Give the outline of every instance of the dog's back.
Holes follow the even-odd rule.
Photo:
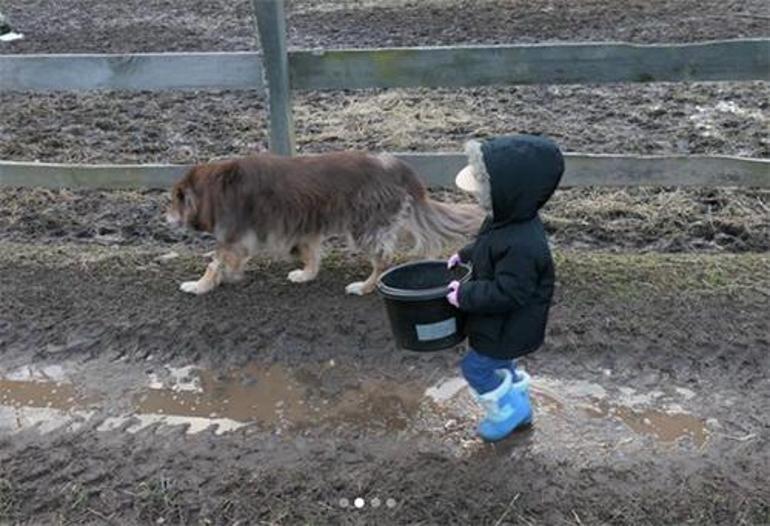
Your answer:
[[[301,237],[316,234],[324,236],[352,233],[356,236],[360,230],[371,230],[388,223],[406,203],[421,202],[427,199],[425,188],[408,165],[391,156],[351,152],[341,152],[298,157],[285,157],[266,154],[201,166],[188,173],[192,185],[202,190],[198,195],[201,210],[209,211],[213,216],[210,221],[218,238],[236,239],[247,231],[255,233],[260,241],[280,238],[288,244]]]
[[[400,232],[405,229],[414,237],[415,252],[424,255],[436,254],[445,242],[462,238],[478,229],[482,214],[479,208],[447,205],[430,200],[425,187],[409,166],[392,155],[351,152],[340,152],[296,157],[285,157],[268,154],[199,166],[191,170],[173,192],[182,207],[188,201],[196,203],[191,209],[194,213],[179,213],[191,225],[198,225],[214,234],[222,245],[247,244],[249,252],[286,253],[293,249],[311,254],[304,259],[314,259],[321,239],[329,236],[346,235],[354,245],[370,256],[376,269],[380,269],[395,251]],[[370,278],[361,289],[367,293],[374,287]],[[184,200],[177,196],[191,193],[194,197]]]

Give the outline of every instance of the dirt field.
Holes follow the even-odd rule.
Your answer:
[[[560,286],[546,348],[524,364],[535,375],[536,427],[496,447],[484,446],[471,436],[476,410],[456,375],[457,351],[421,356],[394,350],[378,298],[344,298],[343,285],[364,270],[342,258],[330,258],[319,282],[300,288],[283,280],[289,265],[257,265],[247,283],[199,299],[179,295],[176,283],[199,272],[204,260],[186,252],[171,260],[159,249],[3,243],[0,316],[3,365],[0,458],[0,509],[5,519],[75,523],[274,523],[673,524],[761,524],[770,520],[768,438],[768,276],[770,261],[766,256],[641,256],[561,252],[558,261]],[[366,499],[363,509],[353,508],[356,497]]]
[[[761,0],[634,0],[621,2],[610,0],[482,0],[475,2],[459,0],[299,0],[288,3],[288,31],[290,45],[298,47],[361,47],[450,44],[455,43],[507,43],[540,41],[605,40],[644,42],[684,42],[744,37],[766,37],[769,33],[770,8]],[[217,0],[179,3],[172,0],[127,0],[123,2],[93,2],[86,0],[5,0],[4,6],[17,31],[26,35],[27,39],[7,44],[3,53],[123,52],[226,50],[248,50],[257,47],[250,0]]]
[[[486,446],[472,435],[479,412],[456,370],[463,349],[425,355],[395,350],[380,299],[345,297],[344,286],[367,272],[364,264],[333,242],[317,282],[299,286],[285,280],[292,263],[256,261],[244,282],[196,299],[178,292],[178,284],[201,273],[212,240],[172,230],[162,222],[165,193],[0,189],[0,524],[477,524],[490,525],[687,524],[770,525],[770,193],[756,190],[640,190],[569,190],[558,192],[544,213],[557,257],[558,286],[546,346],[522,363],[534,378],[535,426],[498,445]],[[298,94],[294,106],[302,151],[354,148],[400,150],[457,150],[468,137],[519,131],[548,133],[571,151],[729,154],[770,158],[768,83],[631,86],[568,86]],[[290,36],[293,46],[351,46],[561,40],[683,41],[768,35],[768,7],[760,1],[512,1],[408,0],[308,2],[290,4]],[[70,162],[191,162],[265,149],[264,100],[247,93],[211,93],[0,94],[0,159]],[[25,39],[0,46],[0,53],[253,49],[249,2],[100,2],[33,0],[0,3]],[[435,192],[443,200],[464,200],[458,193]]]
[[[770,192],[759,190],[704,189],[700,190],[639,189],[576,189],[559,191],[546,207],[544,217],[552,241],[559,249],[598,249],[610,251],[746,253],[770,252]],[[163,215],[167,197],[164,191],[121,191],[21,189],[0,189],[0,241],[37,244],[73,243],[106,246],[168,246],[181,243],[205,251],[213,248],[211,239],[172,229],[164,223]],[[446,201],[464,201],[468,198],[456,192],[434,192],[436,198]]]
[[[755,157],[770,157],[770,111],[768,82],[746,83],[661,84],[645,85],[512,87],[457,90],[407,90],[298,93],[294,102],[298,144],[302,151],[313,152],[352,148],[399,151],[458,151],[467,138],[518,132],[541,133],[554,137],[568,151],[654,154],[677,153],[737,155]],[[0,93],[0,159],[98,163],[193,162],[266,149],[266,117],[264,99],[248,92],[44,94]]]

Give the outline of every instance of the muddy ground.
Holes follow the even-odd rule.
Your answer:
[[[499,446],[484,446],[471,436],[477,413],[463,385],[456,383],[458,350],[423,356],[394,349],[379,298],[344,298],[343,286],[364,270],[344,257],[330,257],[318,282],[299,287],[284,280],[289,264],[255,264],[246,282],[197,299],[180,294],[176,284],[198,273],[205,261],[188,251],[168,260],[161,249],[3,243],[0,316],[3,379],[0,383],[0,428],[0,512],[5,520],[76,523],[178,523],[513,524],[716,524],[761,524],[770,520],[768,409],[770,399],[768,321],[770,260],[765,256],[646,256],[563,251],[558,257],[560,283],[546,347],[523,363],[535,377],[536,425]]]
[[[380,299],[344,297],[344,286],[367,272],[355,255],[330,247],[319,280],[299,287],[286,281],[289,262],[253,262],[245,282],[196,299],[178,292],[178,283],[201,273],[212,240],[168,229],[161,221],[165,193],[0,189],[0,524],[635,524],[770,524],[770,386],[770,197],[766,191],[645,189],[559,191],[544,213],[558,264],[558,288],[546,345],[522,364],[534,377],[535,426],[496,446],[485,446],[472,435],[479,413],[456,368],[462,348],[424,356],[395,349]],[[301,151],[359,148],[378,150],[457,150],[468,137],[520,131],[551,134],[571,152],[698,153],[769,157],[767,83],[759,82],[298,93],[294,105]],[[768,35],[768,6],[757,0],[720,2],[484,1],[292,1],[289,23],[291,45],[324,47],[564,40],[692,41]],[[265,100],[245,92],[201,93],[0,94],[0,159],[59,162],[191,162],[264,150]],[[0,4],[26,39],[1,45],[0,53],[254,49],[249,2],[99,2],[35,0]],[[435,192],[437,199],[463,200],[457,193]]]
[[[770,8],[761,0],[638,0],[619,2],[607,0],[535,0],[531,1],[487,0],[472,2],[461,0],[323,0],[300,0],[288,3],[288,33],[290,45],[301,47],[361,47],[452,44],[457,43],[508,43],[542,41],[607,40],[641,42],[684,42],[743,37],[766,37],[769,33]],[[170,0],[129,0],[121,2],[93,2],[85,0],[6,0],[3,9],[26,39],[3,45],[3,53],[124,52],[246,50],[256,48],[251,4],[248,0],[177,3]]]
[[[462,349],[424,355],[395,350],[380,299],[344,297],[344,286],[367,272],[364,264],[348,253],[330,249],[319,281],[300,287],[284,279],[292,264],[262,261],[251,265],[246,282],[197,299],[178,292],[178,283],[201,273],[210,241],[168,229],[160,220],[165,195],[158,192],[5,190],[0,209],[0,521],[34,524],[294,524],[298,523],[387,524],[761,524],[770,520],[768,436],[770,265],[767,249],[768,195],[756,192],[632,190],[559,192],[546,215],[557,250],[559,284],[546,347],[522,363],[535,377],[536,426],[497,446],[485,446],[472,436],[479,413],[456,369]],[[731,232],[704,233],[708,225],[733,225]],[[436,198],[459,198],[442,191]]]
[[[711,154],[770,157],[770,111],[767,82],[721,83],[585,86],[538,86],[449,90],[420,89],[343,92],[310,92],[297,94],[293,105],[299,150],[311,152],[345,149],[404,151],[457,151],[468,138],[519,132],[546,134],[556,139],[566,150],[599,153],[678,154]],[[248,92],[152,93],[110,93],[61,94],[0,93],[0,159],[21,161],[102,163],[195,162],[218,157],[247,154],[266,149],[266,115],[264,99]]]
[[[607,251],[702,252],[762,253],[770,250],[770,190],[709,189],[638,189],[575,189],[559,191],[546,206],[543,214],[547,230],[555,247],[563,249],[599,249]],[[33,244],[55,244],[63,242],[107,246],[155,246],[172,250],[179,243],[204,251],[213,249],[213,239],[169,227],[164,221],[164,210],[168,200],[167,192],[162,190],[122,191],[23,189],[0,189],[0,241]],[[433,191],[433,198],[448,202],[468,202],[468,196],[460,192]]]

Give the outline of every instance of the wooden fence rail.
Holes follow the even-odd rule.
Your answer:
[[[566,153],[566,173],[562,185],[568,187],[593,186],[698,186],[704,187],[732,186],[770,188],[770,160],[740,158],[725,156],[643,156]],[[184,165],[84,165],[16,162],[0,161],[0,186],[63,188],[89,187],[94,188],[168,188],[189,167]],[[396,153],[398,157],[412,165],[431,187],[452,187],[454,175],[466,164],[465,155],[458,153]]]
[[[0,91],[68,91],[91,90],[187,90],[210,89],[253,89],[264,92],[260,55],[252,52],[216,53],[159,53],[116,55],[84,54],[36,55],[0,55]]]
[[[664,81],[727,81],[770,80],[770,39],[746,39],[687,44],[643,45],[616,43],[509,45],[499,46],[469,46],[288,51],[289,86],[293,90],[417,87],[464,87],[488,85],[641,82]],[[0,91],[246,89],[264,91],[261,54],[253,52],[222,52],[218,53],[161,53],[114,55],[0,55]]]
[[[679,44],[588,43],[287,51],[283,0],[252,0],[263,53],[176,53],[117,55],[0,55],[0,91],[249,89],[267,94],[270,111],[270,149],[286,155],[295,152],[290,93],[295,90],[417,87],[462,87],[505,84],[646,82],[661,81],[725,81],[770,80],[770,39],[748,39]],[[565,186],[605,185],[722,186],[770,187],[770,160],[717,156],[665,156],[599,155],[568,153]],[[67,165],[0,161],[0,186],[91,187],[166,187],[184,171],[184,165]],[[400,154],[434,186],[451,185],[451,176],[465,163],[462,154]]]
[[[770,80],[770,39],[753,39],[686,44],[644,45],[620,43],[541,44],[523,45],[433,47],[312,51],[295,51],[289,55],[292,89],[335,89],[421,87],[461,87],[512,84],[546,84],[678,81],[725,81]]]

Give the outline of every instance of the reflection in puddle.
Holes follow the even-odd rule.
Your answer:
[[[72,384],[54,380],[61,380],[63,376],[58,369],[39,369],[25,368],[10,373],[4,378],[0,378],[0,430],[11,430],[15,431],[36,426],[42,433],[67,424],[72,430],[78,426],[76,420],[81,422],[91,416],[93,412],[85,411],[81,407],[94,401],[77,392]]]
[[[691,438],[694,444],[699,447],[706,443],[708,436],[705,422],[689,414],[678,412],[666,412],[649,409],[641,411],[637,411],[627,407],[604,404],[597,406],[584,408],[589,416],[596,418],[615,418],[637,433],[649,435],[661,442],[675,442],[680,439],[687,437]]]
[[[558,415],[573,422],[575,426],[580,426],[586,415],[592,419],[613,420],[623,423],[626,428],[638,434],[649,436],[661,443],[673,443],[688,436],[698,448],[708,441],[708,430],[705,421],[687,413],[676,401],[693,399],[696,395],[693,391],[683,388],[674,388],[674,393],[667,394],[661,391],[654,391],[641,393],[629,387],[621,387],[612,395],[600,385],[582,381],[566,381],[553,378],[539,377],[533,382],[532,391],[535,406],[546,413]]]
[[[277,365],[266,367],[255,364],[222,373],[190,366],[180,368],[166,367],[150,374],[139,371],[117,392],[130,406],[129,412],[116,417],[116,407],[109,407],[109,399],[84,396],[88,386],[73,385],[62,367],[54,365],[17,369],[0,377],[0,431],[16,431],[34,426],[44,432],[65,425],[75,428],[94,415],[98,403],[100,414],[108,417],[99,425],[98,430],[123,429],[133,433],[155,424],[188,426],[186,432],[196,433],[215,426],[215,433],[229,432],[253,424],[276,433],[311,429],[425,433],[440,440],[462,445],[475,444],[473,430],[482,413],[462,378],[454,376],[446,378],[429,387],[419,380],[407,382],[361,377],[330,362],[328,366],[293,370]],[[677,403],[695,398],[695,393],[683,388],[641,394],[626,387],[610,391],[590,382],[558,379],[540,376],[533,382],[532,394],[535,411],[534,447],[546,447],[563,451],[590,443],[617,443],[628,438],[629,433],[648,436],[661,443],[674,443],[685,437],[698,448],[706,443],[709,436],[705,422],[688,413]]]
[[[301,374],[302,381],[279,366],[266,368],[254,365],[222,375],[206,370],[191,370],[181,387],[175,382],[167,387],[154,379],[150,388],[138,393],[133,400],[137,415],[152,415],[172,417],[185,417],[211,419],[244,424],[253,423],[280,429],[293,429],[326,424],[340,425],[397,431],[405,429],[418,409],[422,398],[419,388],[392,382],[375,381],[348,388],[335,394],[322,396],[316,387],[321,383],[319,378],[306,371]],[[183,388],[191,383],[199,387],[195,389]]]

